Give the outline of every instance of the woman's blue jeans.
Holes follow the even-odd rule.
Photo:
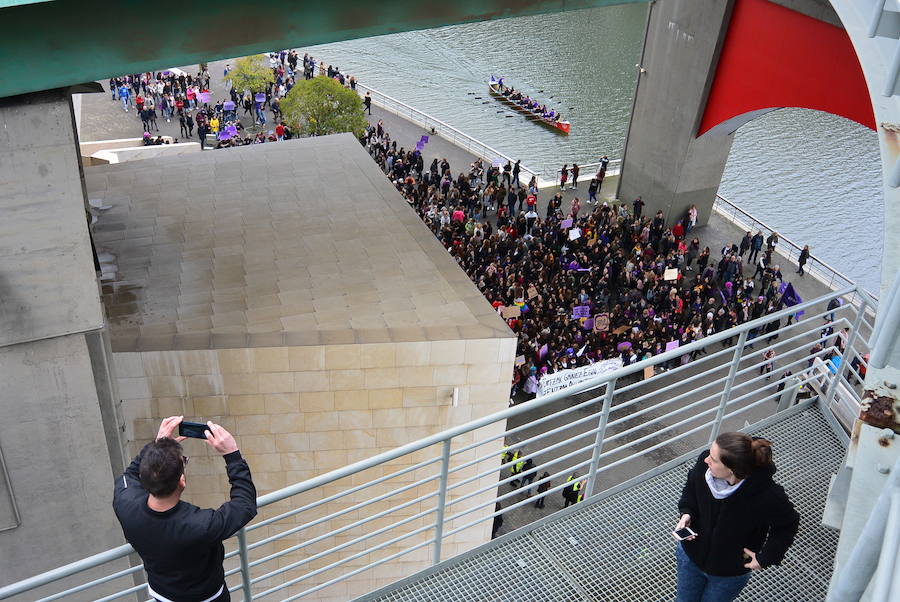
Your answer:
[[[680,543],[676,545],[677,569],[677,602],[730,602],[736,599],[739,594],[749,581],[752,573],[738,576],[724,577],[709,575],[700,570],[684,551]]]

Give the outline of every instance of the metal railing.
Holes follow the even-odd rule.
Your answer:
[[[711,442],[723,428],[738,430],[744,425],[778,413],[812,378],[821,392],[818,403],[835,429],[840,429],[825,403],[841,387],[853,389],[846,377],[854,361],[867,352],[866,313],[876,302],[856,287],[849,287],[715,334],[554,393],[485,416],[257,498],[261,516],[237,535],[237,545],[225,556],[229,591],[242,591],[244,600],[266,598],[279,592],[283,600],[295,600],[332,587],[351,587],[354,577],[398,560],[409,562],[403,570],[395,568],[390,580],[440,562],[451,544],[455,553],[484,542],[493,518],[535,502],[536,496],[521,498],[521,489],[507,487],[514,481],[528,477],[528,487],[549,486],[538,497],[558,493],[570,484],[566,478],[578,471],[588,497],[599,492],[601,481],[608,486],[638,475],[659,462],[660,454],[675,457]],[[36,589],[126,557],[133,551],[125,545],[0,589],[0,599],[28,592],[31,599],[53,600],[90,590],[94,599],[113,600],[141,592],[140,566],[110,570],[108,575],[59,592]],[[517,462],[533,459],[537,466],[514,475],[499,460],[502,444],[512,444],[523,452]],[[816,359],[834,365],[839,357],[841,369],[823,373]],[[851,329],[840,353],[837,335],[843,327]],[[840,297],[850,301],[833,310],[827,309],[828,301]],[[507,420],[528,415],[521,425],[509,428]],[[128,585],[112,592],[102,590],[125,580]],[[822,332],[823,317],[835,330]],[[776,352],[776,360],[762,356],[768,349]],[[373,580],[356,584],[369,588],[374,589]],[[349,588],[335,595],[352,598]]]
[[[756,217],[742,209],[718,193],[712,209],[745,231],[749,231],[753,234],[760,230],[767,236],[772,233],[778,231]],[[833,290],[839,288],[854,285],[854,281],[850,278],[826,262],[810,254],[809,259],[804,268],[807,273]],[[779,233],[779,241],[775,251],[794,264],[798,265],[799,257],[803,247]],[[878,296],[868,292],[873,299],[877,300]]]
[[[356,83],[357,91],[362,95],[369,91],[374,103],[386,110],[418,125],[429,131],[433,128],[437,133],[442,138],[464,150],[491,163],[498,161],[504,163],[509,162],[515,165],[515,159],[480,141],[443,121],[390,96],[363,84]],[[520,180],[527,184],[532,176],[536,176],[540,183],[540,173],[520,163]]]

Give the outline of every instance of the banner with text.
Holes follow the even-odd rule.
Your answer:
[[[617,370],[623,366],[621,358],[610,359],[583,366],[576,368],[564,370],[543,376],[540,381],[539,386],[539,395],[543,396],[566,388],[597,376],[603,374]]]

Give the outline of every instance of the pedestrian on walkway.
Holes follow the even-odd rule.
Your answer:
[[[198,126],[198,134],[201,147],[201,151],[205,149],[206,136],[209,132],[209,127],[204,123]]]
[[[597,203],[596,195],[599,188],[599,183],[596,177],[593,177],[589,185],[588,192],[589,197],[587,203]]]
[[[364,110],[371,116],[371,105],[372,101],[371,92],[367,91],[363,99],[364,105]]]
[[[185,116],[186,125],[188,130],[188,137],[192,137],[193,133],[194,124],[194,120],[191,113],[189,111]]]
[[[719,434],[709,450],[702,453],[689,473],[678,504],[681,517],[674,529],[691,528],[696,534],[676,544],[677,568],[677,602],[696,602],[707,601],[728,602],[736,599],[756,571],[781,562],[796,536],[800,518],[781,486],[771,480],[775,470],[770,441],[735,432]]]
[[[754,263],[763,245],[764,239],[761,229],[753,236],[751,240],[750,249],[750,254],[748,260],[749,263]]]
[[[642,209],[646,203],[642,201],[642,196],[638,196],[632,203],[633,207],[634,218],[637,220],[640,220],[642,213]]]
[[[521,471],[523,475],[521,481],[521,487],[524,488],[530,486],[534,481],[537,475],[534,462],[532,458],[528,458],[525,462]],[[530,497],[532,493],[530,489],[526,489],[525,494]]]
[[[797,273],[803,276],[805,272],[804,271],[804,267],[808,260],[810,255],[809,245],[805,245],[801,251],[800,255],[798,259],[799,267]]]
[[[560,172],[560,190],[565,190],[565,186],[568,179],[569,173],[568,168],[568,164],[564,164]]]
[[[571,189],[577,189],[577,181],[580,173],[580,169],[577,163],[573,163],[571,170]]]
[[[564,504],[564,508],[576,503],[578,500],[578,490],[579,488],[578,473],[574,471],[567,479],[567,486],[563,489],[562,494],[565,502]]]
[[[179,116],[180,133],[182,137],[186,138],[190,136],[190,134],[187,127],[186,116],[183,112]]]
[[[539,479],[545,482],[543,482],[538,485],[537,492],[538,498],[533,506],[538,509],[543,509],[545,505],[547,495],[542,495],[552,487],[551,481],[549,479],[550,475],[548,472],[544,472]]]

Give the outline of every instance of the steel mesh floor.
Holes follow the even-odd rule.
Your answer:
[[[379,601],[474,601],[575,600],[620,601],[669,600],[674,599],[675,572],[674,541],[669,534],[677,518],[676,505],[690,461],[558,519],[552,520],[517,538],[465,556],[441,570],[399,583],[394,590],[380,592]],[[830,477],[841,465],[845,450],[817,409],[809,409],[753,433],[773,440],[778,471],[775,477],[785,488],[802,518],[799,534],[784,563],[756,574],[738,600],[818,601],[825,598],[839,534],[820,525]]]

